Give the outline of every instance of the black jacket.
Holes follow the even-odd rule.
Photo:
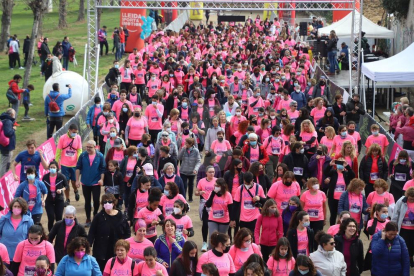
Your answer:
[[[230,194],[233,188],[233,180],[235,175],[229,170],[225,172],[223,177],[225,181],[226,182],[228,187],[228,192],[229,190]],[[242,171],[239,175],[239,185],[243,185],[243,173]]]
[[[119,209],[117,214],[113,217],[111,217],[102,209],[93,219],[88,235],[88,241],[92,248],[93,245],[93,255],[96,259],[101,260],[106,260],[115,255],[113,249],[117,240],[121,239],[128,239],[131,235],[131,231],[126,217]]]
[[[105,78],[105,80],[106,84],[110,87],[113,83],[117,83],[118,81],[118,77],[120,74],[119,70],[117,68],[113,67],[114,68],[109,69],[109,71]]]
[[[406,166],[399,163],[398,164],[394,166],[395,159],[389,163],[389,169],[388,171],[390,175],[391,183],[390,189],[390,193],[394,196],[395,202],[404,195],[403,187],[406,182],[412,179],[410,171],[414,166],[414,162],[410,162],[412,163],[410,164],[407,162]],[[395,179],[395,174],[397,173],[401,174],[405,174],[405,176],[406,180],[404,181],[399,181]]]
[[[188,274],[185,269],[184,264],[181,257],[179,257],[175,259],[172,264],[168,275],[171,276],[176,276],[191,275],[195,275],[196,271],[196,266],[194,262],[193,263],[193,267],[191,268],[192,274]]]
[[[356,103],[352,100],[346,104],[346,119],[349,123],[349,121],[354,121],[355,123],[359,123],[360,117],[360,115],[364,115],[365,113],[364,107],[363,106],[361,102]],[[356,106],[358,106],[358,110],[355,109]],[[353,111],[357,111],[355,113],[351,112]]]
[[[26,38],[24,41],[23,48],[23,53],[28,53],[29,51],[30,43],[30,39]]]
[[[350,275],[359,275],[363,272],[364,268],[364,252],[363,245],[362,241],[358,238],[357,238],[352,241],[350,249],[351,261],[351,266],[347,267],[347,271],[351,271]],[[336,244],[335,246],[336,250],[337,250],[342,253],[343,251],[343,237],[337,234],[334,238]]]
[[[48,44],[45,42],[44,41],[41,45],[40,52],[41,56],[41,60],[45,60],[47,57],[47,55],[51,53],[49,49]]]
[[[168,156],[164,158],[162,157],[159,158],[158,164],[158,168],[157,172],[159,177],[160,177],[164,174],[163,169],[165,164],[170,163],[172,163],[176,172],[177,172],[177,159],[169,155]]]
[[[51,202],[60,201],[64,201],[64,193],[59,194],[55,193],[55,198],[53,198],[50,188],[51,184],[50,183],[50,173],[46,173],[48,174],[44,175],[42,180],[46,186],[48,191],[46,201]],[[69,187],[65,176],[62,174],[58,172],[57,174],[56,181],[56,190],[64,188],[68,189]]]
[[[335,38],[331,38],[333,39],[328,40],[327,46],[327,50],[328,52],[332,51],[337,50],[337,41],[339,41]]]
[[[370,178],[370,176],[373,160],[371,156],[366,156],[361,159],[359,170],[359,178],[360,178],[368,185]],[[386,180],[388,177],[388,167],[386,162],[385,159],[382,157],[378,158],[378,165],[379,177]]]
[[[287,239],[289,240],[292,251],[294,258],[297,258],[298,252],[298,243],[297,230],[296,228],[294,229],[289,229],[287,235]],[[308,241],[309,254],[313,252],[314,250],[314,233],[312,229],[310,228],[305,228],[307,229]]]
[[[294,175],[296,180],[300,185],[302,188],[303,184],[302,179],[308,180],[306,179],[309,177],[308,162],[308,158],[304,155],[306,154],[297,154],[293,152],[292,152],[285,156],[284,155],[283,163],[284,163],[288,166],[289,170],[289,171],[293,171],[294,167],[298,167],[303,168],[303,174],[302,176],[298,175]]]
[[[0,145],[0,149],[2,153],[7,153],[14,150],[16,145],[16,140],[15,129],[13,129],[13,125],[15,121],[15,119],[10,116],[10,115],[6,113],[2,113],[0,116],[0,120],[2,121],[3,126],[3,130],[2,130],[5,136],[9,138],[9,145],[5,146]]]
[[[325,84],[324,93],[325,94],[321,95],[322,91],[321,86],[318,84],[317,83],[314,87],[313,91],[312,98],[321,97],[327,99],[328,103],[328,104],[332,101],[331,96],[329,85]]]
[[[341,105],[341,107],[340,108],[336,102],[332,105],[332,106],[334,113],[335,118],[337,118],[338,122],[340,125],[344,123],[343,119],[344,117],[345,116],[341,116],[340,113],[345,111],[346,113],[346,106],[343,102]]]
[[[333,199],[334,195],[335,188],[338,178],[338,174],[336,169],[330,166],[327,166],[324,171],[324,174],[328,177],[330,177],[330,181],[328,185],[328,191],[327,196],[329,199]],[[343,175],[346,187],[348,187],[349,184],[351,180],[355,178],[355,174],[351,167],[348,165],[346,168],[346,172],[344,169],[343,174]]]
[[[71,230],[67,239],[66,246],[64,246],[64,243],[66,235],[66,225],[64,220],[59,221],[55,223],[48,236],[48,241],[53,244],[53,241],[55,241],[54,246],[56,261],[57,264],[67,253],[66,249],[68,245],[74,238],[79,237],[83,237],[87,238],[87,234],[83,226],[78,223],[77,219],[75,219],[75,224]]]
[[[124,186],[123,177],[122,173],[118,170],[112,175],[112,173],[108,171],[107,170],[104,174],[104,178],[103,185],[105,188],[105,190],[109,188],[114,186],[118,186],[119,195],[121,195],[122,196],[124,192]]]

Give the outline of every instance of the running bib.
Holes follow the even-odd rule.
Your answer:
[[[378,179],[379,179],[379,173],[377,172],[375,173],[370,173],[370,179],[374,181]]]
[[[151,117],[151,121],[153,122],[157,122],[158,121],[158,117]]]
[[[350,212],[355,213],[360,213],[361,211],[361,206],[359,206],[354,203],[351,207],[350,210]]]
[[[249,201],[245,200],[244,203],[244,209],[255,209],[255,207],[253,201]]]
[[[224,216],[224,210],[214,210],[213,213],[213,218],[220,219],[218,218],[223,218]]]
[[[70,157],[74,157],[76,153],[76,151],[74,150],[66,150],[65,152],[65,156]]]
[[[306,255],[307,251],[307,249],[303,249],[299,250],[298,248],[298,254],[296,255]]]
[[[406,174],[404,173],[395,173],[395,180],[398,181],[406,181]]]
[[[309,215],[310,218],[318,218],[319,216],[319,210],[315,209],[308,209],[308,211],[307,211]]]
[[[282,202],[281,205],[281,209],[283,210],[287,208],[288,206],[288,202]]]
[[[294,175],[297,175],[302,176],[303,174],[303,168],[298,167],[294,167],[293,170]]]
[[[31,276],[35,274],[36,268],[34,267],[29,266],[25,266],[24,276]]]
[[[147,233],[145,234],[150,235],[151,235],[155,234],[156,230],[156,227],[154,226],[150,226],[152,227],[147,228]]]
[[[345,192],[345,185],[337,184],[335,188],[335,192]]]

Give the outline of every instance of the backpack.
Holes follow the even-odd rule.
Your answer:
[[[18,102],[18,96],[13,92],[11,88],[8,88],[7,93],[6,91],[6,96],[9,102],[9,104],[17,104]]]
[[[10,142],[10,139],[6,136],[5,135],[3,129],[3,123],[4,122],[0,121],[0,145],[4,147],[8,146]]]
[[[131,268],[131,275],[133,275],[133,273],[135,266],[136,262],[133,260],[132,259]],[[116,259],[116,257],[113,257],[111,261],[110,271],[112,271],[112,269],[115,263]]]
[[[57,98],[61,95],[59,93],[53,100],[49,93],[49,95],[48,96],[50,100],[49,105],[49,111],[52,113],[58,113],[60,112],[60,108],[56,102]]]

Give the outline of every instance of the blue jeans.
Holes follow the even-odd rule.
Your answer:
[[[63,67],[67,72],[68,68],[69,57],[62,56],[64,57],[62,57],[63,61]]]
[[[335,65],[337,64],[336,56],[337,58],[337,51],[335,50],[328,52],[329,68],[329,72],[331,73],[335,73],[335,68],[340,66]]]
[[[125,52],[125,43],[121,43],[121,59],[124,54]]]

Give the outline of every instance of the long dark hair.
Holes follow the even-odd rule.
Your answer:
[[[187,275],[191,275],[195,273],[198,261],[198,255],[197,244],[192,241],[186,241],[183,246],[182,251],[182,252],[179,257],[182,261],[183,265]],[[197,250],[195,257],[195,258],[192,262],[190,259],[189,252],[194,249],[195,249]]]
[[[4,265],[1,255],[0,257],[0,274],[1,276],[6,275],[6,268],[5,263]]]
[[[303,266],[308,267],[310,275],[315,276],[317,272],[317,271],[312,261],[308,256],[304,255],[298,255],[296,259],[295,268],[294,267],[295,275],[299,275],[298,267],[301,266]]]
[[[272,252],[271,255],[272,256],[274,260],[279,261],[280,257],[281,257],[279,253],[280,249],[281,246],[285,246],[288,247],[288,251],[286,257],[285,257],[287,262],[291,260],[293,256],[289,240],[285,237],[283,237],[279,239],[275,248]]]
[[[305,216],[309,214],[305,211],[301,211],[299,212],[295,212],[292,217],[290,222],[289,229],[296,229],[298,227],[299,223],[303,218]]]

